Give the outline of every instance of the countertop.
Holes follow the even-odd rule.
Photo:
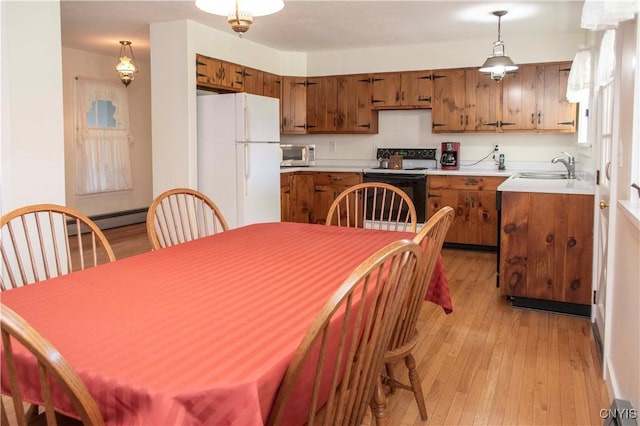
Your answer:
[[[458,170],[445,170],[439,169],[427,170],[427,175],[478,176],[492,176],[508,178],[498,187],[498,191],[513,192],[531,192],[554,193],[581,194],[593,195],[595,191],[594,176],[586,174],[579,174],[578,179],[566,179],[562,180],[548,179],[528,179],[514,178],[518,172],[531,171],[564,171],[564,167],[560,164],[551,164],[547,162],[513,162],[507,165],[507,170],[497,170],[497,166],[488,168],[486,164],[481,164],[473,166],[463,166]],[[377,167],[377,162],[366,161],[340,162],[317,162],[316,166],[306,167],[284,167],[280,169],[281,173],[287,173],[304,171],[313,172],[347,172],[362,173],[365,168]]]

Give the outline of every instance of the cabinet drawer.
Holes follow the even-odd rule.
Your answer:
[[[429,189],[445,189],[468,190],[486,190],[495,191],[497,188],[506,178],[500,177],[474,176],[462,176],[440,175],[429,175],[427,179]]]
[[[323,173],[321,172],[316,174],[316,185],[327,185],[342,186],[347,187],[358,184],[362,182],[362,177],[360,173],[352,172],[337,172]]]

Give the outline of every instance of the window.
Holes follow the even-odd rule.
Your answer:
[[[130,145],[132,141],[129,127],[128,101],[126,88],[116,83],[79,78],[77,82],[75,125],[76,153],[76,194],[80,195],[133,189],[130,159]]]

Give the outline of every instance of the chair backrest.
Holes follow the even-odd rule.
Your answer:
[[[0,249],[2,257],[2,265],[5,279],[0,275],[0,290],[5,290],[65,274],[115,260],[115,256],[109,243],[103,233],[93,221],[77,210],[63,206],[51,204],[38,204],[17,209],[2,216],[0,220],[0,229],[2,233],[0,240]]]
[[[61,389],[71,402],[77,414],[85,425],[104,425],[103,419],[95,401],[80,378],[58,351],[29,324],[21,317],[7,306],[1,304],[0,317],[3,353],[3,372],[10,387],[16,419],[21,426],[27,424],[23,402],[23,396],[18,378],[18,372],[23,373],[24,369],[16,369],[16,360],[17,356],[23,357],[14,345],[16,341],[35,357],[34,368],[34,378],[36,374],[35,367],[37,362],[37,373],[47,424],[52,425],[56,424],[53,398],[56,388],[51,386],[50,378],[54,379],[57,389]],[[7,412],[2,402],[1,408],[2,424],[8,424]]]
[[[416,232],[417,218],[415,206],[409,196],[399,188],[385,183],[369,182],[351,186],[338,195],[330,207],[326,220],[326,225],[335,225],[339,226]]]
[[[220,210],[210,198],[198,191],[186,188],[176,188],[160,194],[153,202],[148,211],[146,223],[150,241],[154,249],[158,249],[193,240],[227,230],[228,226]]]
[[[448,230],[454,218],[454,211],[450,206],[445,206],[436,212],[427,222],[420,232],[412,240],[422,247],[422,261],[416,279],[411,285],[406,302],[402,308],[389,345],[389,351],[397,350],[415,339],[417,331],[416,325],[425,296],[429,285]]]
[[[399,240],[380,250],[361,263],[327,302],[313,321],[295,353],[282,381],[268,419],[268,425],[278,425],[282,423],[315,425],[322,424],[360,424],[370,406],[375,386],[382,371],[384,354],[402,302],[405,298],[409,283],[414,279],[421,256],[419,245],[407,240]]]

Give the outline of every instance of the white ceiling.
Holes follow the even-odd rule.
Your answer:
[[[254,23],[243,38],[284,51],[311,51],[335,50],[484,38],[494,41],[497,35],[497,18],[490,13],[495,10],[507,10],[508,14],[502,19],[502,38],[508,46],[508,41],[522,34],[530,36],[537,34],[572,34],[580,32],[580,19],[583,1],[571,0],[524,1],[512,0],[507,2],[478,0],[460,1],[333,1],[285,0],[285,8],[277,14],[255,18]],[[163,1],[61,0],[62,45],[102,54],[118,56],[120,39],[133,41],[134,52],[138,60],[148,60],[149,38],[149,23],[189,19],[233,34],[225,17],[207,14],[196,8],[193,0]]]

